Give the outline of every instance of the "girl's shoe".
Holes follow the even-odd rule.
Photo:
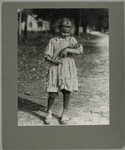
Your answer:
[[[69,123],[71,118],[66,119],[68,120],[61,120],[61,124],[64,125],[68,124]]]
[[[71,118],[70,118],[65,114],[64,113],[61,117],[61,124],[64,125],[68,124]]]
[[[48,117],[45,118],[45,123],[48,124],[52,124],[52,118]]]

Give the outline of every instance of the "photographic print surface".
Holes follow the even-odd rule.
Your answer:
[[[65,89],[70,92],[69,101],[64,99],[64,95],[60,90],[55,98],[52,106],[51,125],[62,125],[61,121],[65,105],[68,107],[67,115],[64,120],[68,121],[63,125],[110,125],[109,95],[109,10],[105,8],[103,9],[97,9],[93,8],[89,9],[73,9],[69,8],[65,9],[46,9],[40,8],[26,9],[22,9],[18,8],[17,11],[17,16],[18,26],[17,30],[18,54],[18,118],[18,126],[36,126],[47,125],[46,120],[48,113],[49,94],[47,90],[48,73],[53,61],[49,62],[44,59],[47,47],[51,39],[59,37],[62,31],[59,27],[61,18],[67,18],[71,21],[72,27],[69,37],[74,38],[83,48],[83,52],[79,54],[72,54],[72,58],[75,65],[75,69],[77,73],[78,88],[77,92],[75,91]],[[57,73],[51,78],[55,78],[59,74]],[[65,75],[68,71],[68,67],[64,72]],[[68,56],[67,56],[63,60],[65,63]],[[74,71],[70,76],[75,73]],[[58,71],[58,65],[56,65]],[[57,46],[56,51],[58,48],[58,44]],[[51,44],[51,49],[53,49]]]
[[[83,149],[118,149],[124,146],[124,142],[124,81],[124,17],[124,7],[123,2],[48,2],[4,2],[2,5],[2,147],[5,149]],[[78,45],[82,45],[84,49],[82,54],[82,47],[71,49],[67,48],[63,51],[63,55],[68,51],[77,53],[72,58],[75,63],[75,70],[77,71],[78,83],[78,92],[71,92],[68,110],[68,116],[71,118],[66,127],[60,123],[63,109],[63,95],[60,91],[53,104],[53,118],[49,119],[53,122],[50,126],[45,123],[47,112],[48,93],[46,91],[46,76],[48,72],[49,66],[45,65],[44,59],[46,50],[46,47],[51,39],[58,35],[58,27],[53,33],[50,26],[50,31],[48,30],[40,31],[42,36],[36,40],[34,35],[30,33],[29,29],[25,30],[25,39],[24,36],[24,25],[21,24],[26,21],[23,15],[19,16],[20,9],[23,10],[39,9],[49,10],[43,14],[47,14],[46,18],[40,17],[45,21],[51,22],[52,13],[51,16],[49,13],[50,8],[54,8],[52,12],[53,13],[57,10],[76,8],[78,10],[72,15],[66,15],[70,13],[56,13],[53,18],[57,18],[57,20],[63,17],[70,18],[72,21],[74,26],[73,30],[77,33],[72,32],[70,36],[75,40],[76,40]],[[83,23],[85,19],[75,24],[75,16],[81,8],[86,11],[91,10],[104,10],[108,9],[109,18],[108,22],[110,30],[108,31],[108,26],[100,30],[94,27],[98,21],[95,20],[90,34],[89,31],[89,23],[85,34]],[[100,35],[108,35],[109,32],[109,44],[105,44],[108,42],[101,42]],[[38,71],[33,72],[35,69],[38,70],[41,68],[40,79],[42,79],[37,81],[35,75]],[[34,61],[41,60],[41,66],[35,64]],[[79,33],[76,25],[78,23],[80,24],[80,35]],[[26,64],[33,68],[26,70]],[[66,29],[66,33],[62,32],[62,35],[69,35]],[[36,49],[37,52],[35,56],[32,51]],[[98,18],[93,11],[94,19]],[[39,39],[44,42],[40,45]],[[107,45],[109,45],[109,54],[108,53]],[[46,43],[42,51],[43,43]],[[88,14],[86,18],[91,18]],[[69,57],[64,57],[65,61]],[[50,60],[57,63],[59,61]],[[67,25],[71,26],[70,21]],[[38,15],[37,13],[33,13],[33,15]],[[17,26],[20,20],[20,26]],[[89,35],[90,40],[86,38]],[[83,60],[82,64],[78,63]],[[48,34],[50,37],[46,38]],[[34,44],[35,41],[39,43]],[[109,70],[109,77],[108,74],[108,68]],[[82,15],[82,19],[85,12]],[[97,13],[101,15],[101,12]],[[101,17],[100,20],[102,24]],[[92,18],[90,19],[92,23]]]

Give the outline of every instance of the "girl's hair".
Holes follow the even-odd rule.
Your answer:
[[[55,21],[55,26],[53,28],[54,33],[57,34],[59,33],[62,27],[67,27],[67,23],[68,25],[68,26],[71,30],[71,34],[73,34],[72,31],[74,32],[74,21],[71,19],[67,18],[63,17],[65,18],[57,19],[56,23]],[[66,25],[64,23],[65,21]]]
[[[70,19],[66,18],[62,18],[59,22],[59,29],[63,27],[72,28],[73,28],[73,24]]]

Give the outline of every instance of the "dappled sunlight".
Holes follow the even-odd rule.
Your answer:
[[[108,43],[109,37],[107,35],[101,34],[95,35],[86,34],[84,37],[80,39],[76,36],[77,40],[81,42],[84,48],[84,52],[83,55],[74,55],[74,57],[76,64],[78,75],[79,91],[75,93],[75,92],[71,94],[71,100],[69,108],[69,113],[72,119],[68,125],[100,125],[109,124],[109,50]],[[44,51],[46,45],[49,40],[52,36],[52,35],[45,36],[44,34],[35,34],[35,38],[29,38],[26,42],[19,45],[18,62],[18,91],[19,101],[18,105],[19,109],[18,116],[18,125],[21,126],[40,125],[44,125],[44,119],[46,112],[46,107],[48,95],[45,91],[46,87],[46,82],[47,64],[43,63]],[[61,115],[63,103],[62,102],[62,95],[61,92],[55,102],[53,112],[53,125],[60,125],[58,120]],[[31,39],[33,42],[32,44]]]

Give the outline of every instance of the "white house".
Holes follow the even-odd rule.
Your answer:
[[[33,16],[29,15],[28,14],[27,23],[27,31],[46,31],[50,30],[50,25],[48,21],[45,21],[41,19],[36,19],[35,17],[37,16],[31,15]],[[21,28],[24,32],[25,25],[25,22],[22,22],[21,24]]]

